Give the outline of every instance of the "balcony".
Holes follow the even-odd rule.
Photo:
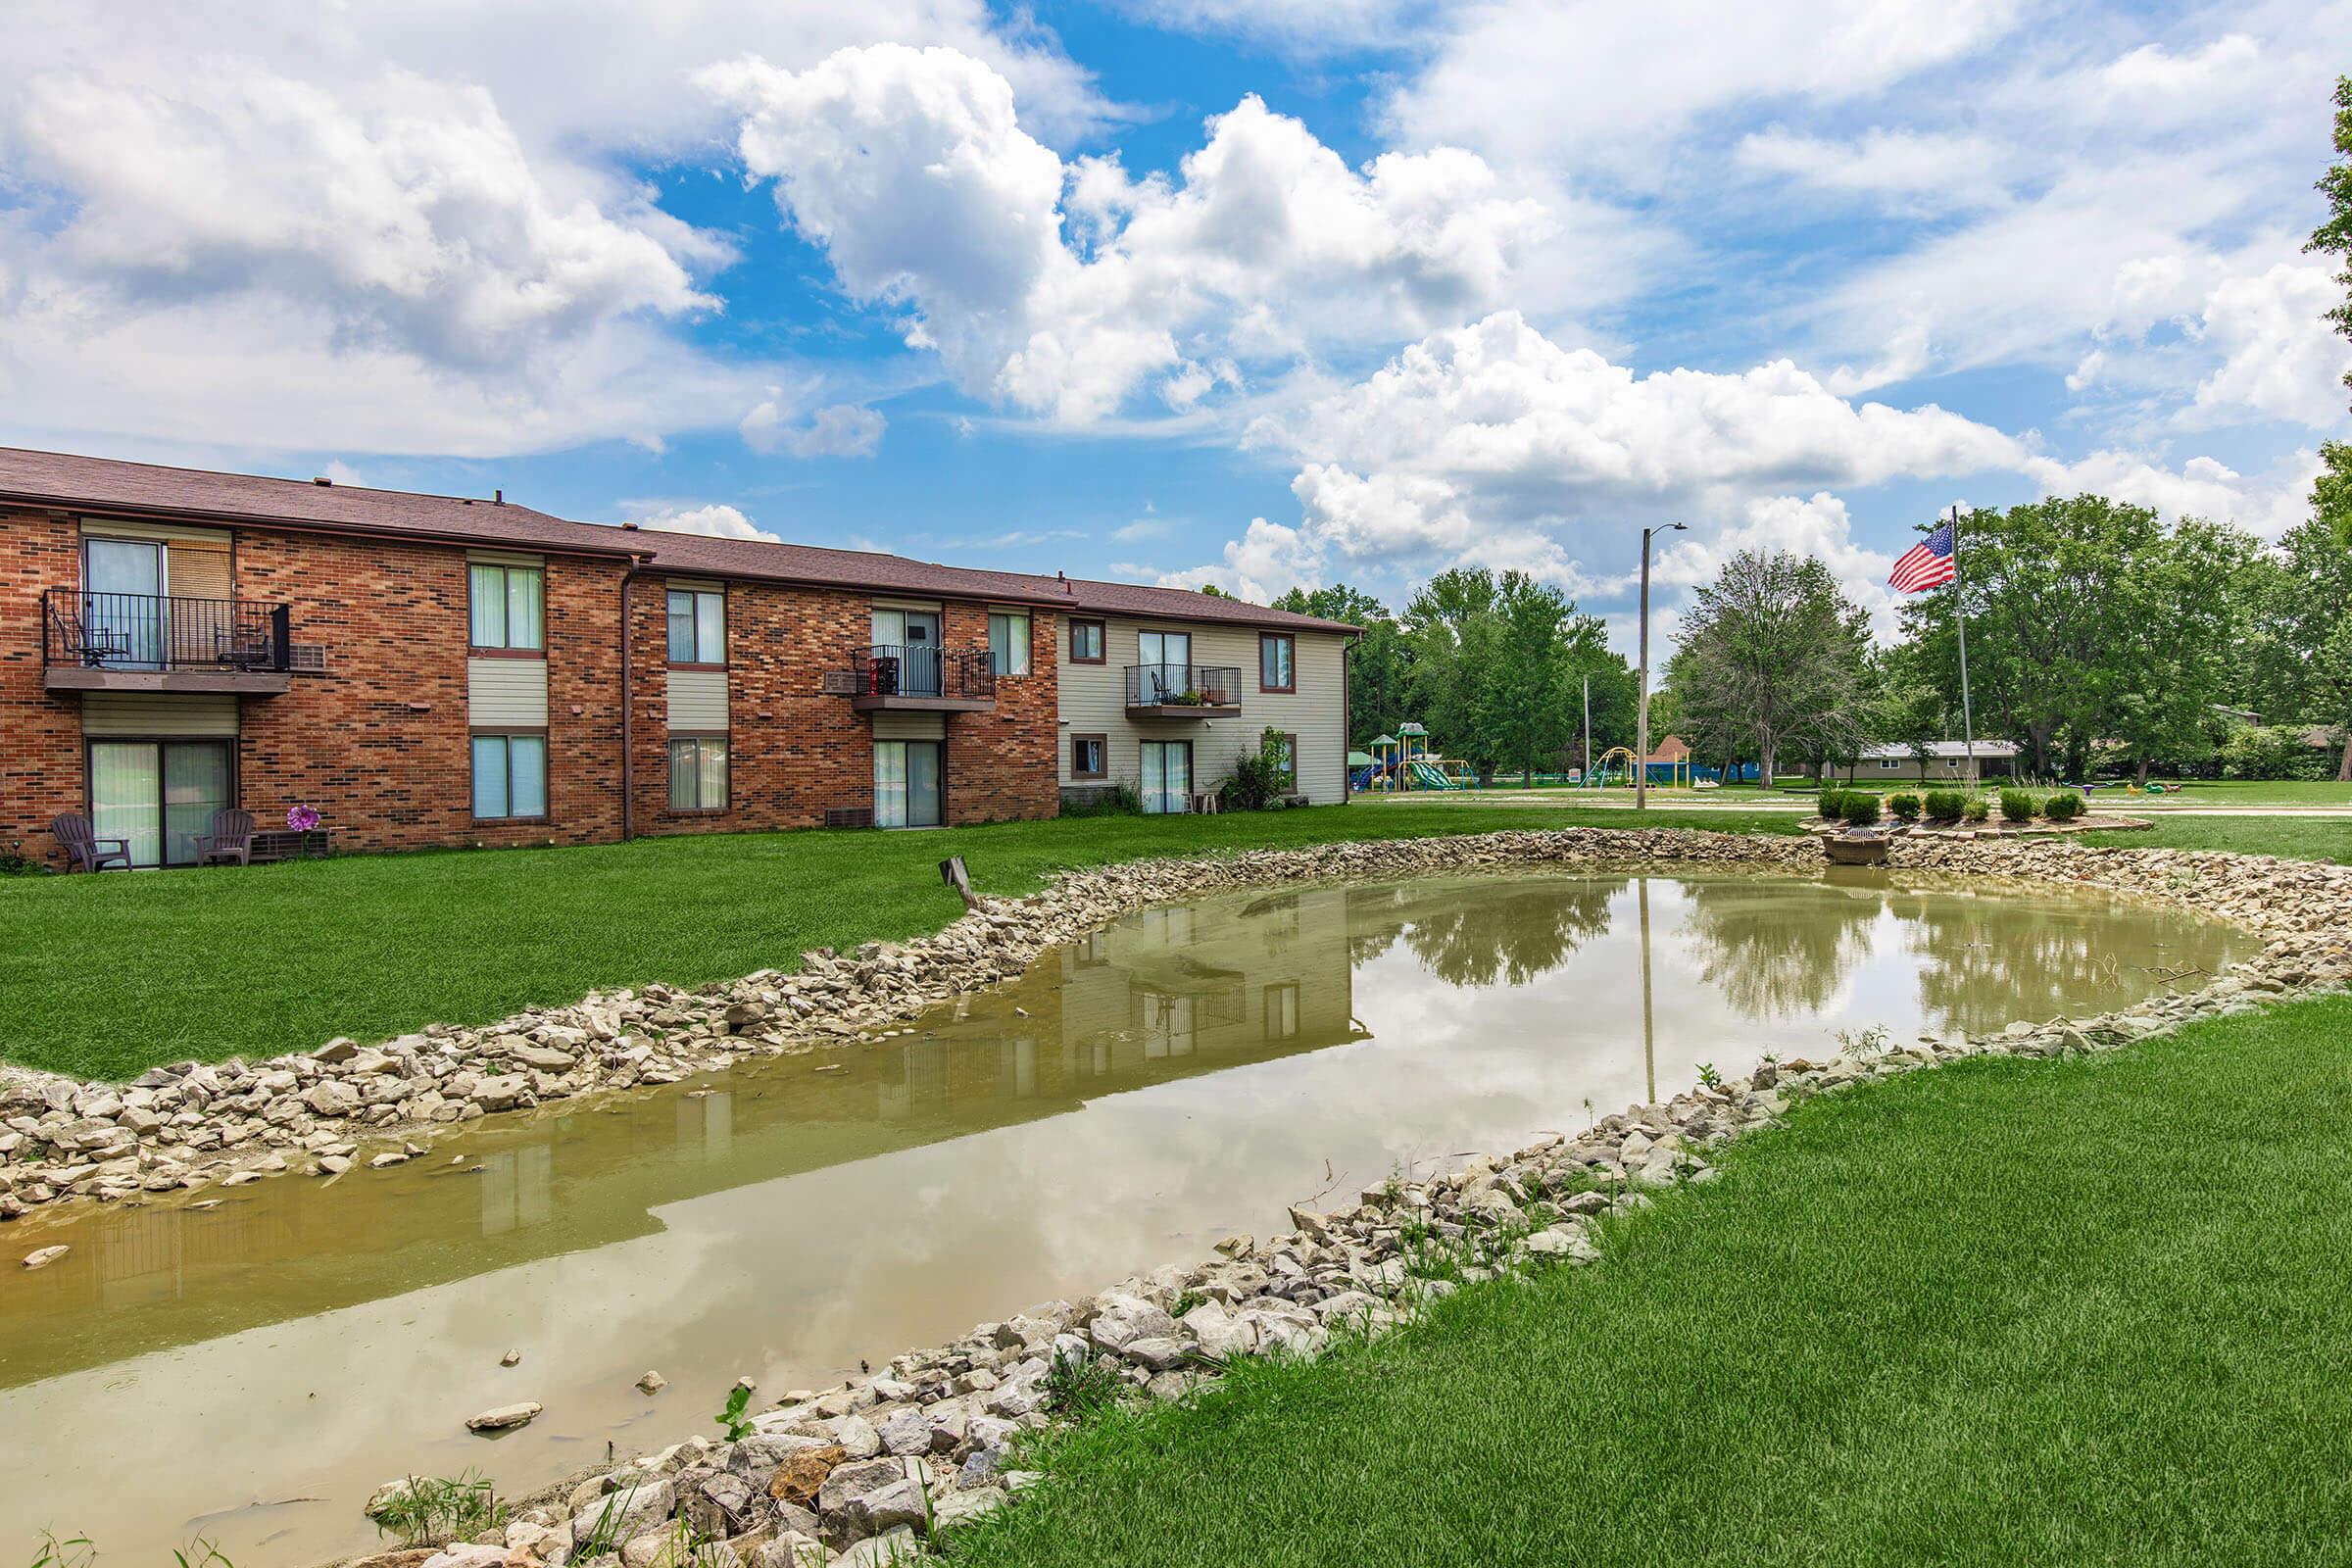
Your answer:
[[[986,651],[944,650],[931,644],[874,646],[852,652],[851,692],[855,710],[991,711],[995,707],[996,677],[991,657]]]
[[[50,589],[43,596],[45,687],[58,690],[274,695],[287,691],[292,661],[289,607],[260,602]]]
[[[1162,663],[1125,666],[1125,708],[1130,718],[1188,719],[1203,720],[1240,714],[1242,670],[1235,666],[1205,666]]]

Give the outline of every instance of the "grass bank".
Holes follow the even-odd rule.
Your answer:
[[[2275,816],[2160,816],[2150,813],[2154,825],[2147,830],[2083,833],[2083,842],[2094,845],[2219,851],[2352,862],[2352,818]]]
[[[0,1059],[87,1076],[129,1077],[158,1062],[314,1048],[337,1033],[375,1039],[432,1022],[486,1023],[527,1006],[569,1003],[590,990],[657,979],[687,985],[796,964],[803,949],[904,938],[939,928],[961,911],[934,869],[939,858],[962,854],[985,892],[1025,894],[1054,871],[1156,855],[1564,825],[1659,825],[1790,833],[1798,823],[1785,815],[1397,807],[1376,811],[1339,808],[1246,815],[1090,818],[914,833],[826,832],[653,838],[617,846],[362,857],[258,867],[0,880]]]
[[[1815,1102],[1730,1152],[1720,1183],[1680,1195],[1607,1238],[1601,1266],[1465,1291],[1406,1334],[1309,1365],[1251,1366],[1199,1405],[1109,1415],[1046,1449],[1047,1485],[962,1543],[959,1568],[1475,1565],[2313,1563],[2335,1560],[2352,1529],[2351,1301],[2339,1285],[2352,1246],[2352,1003],[2334,1000],[2207,1024],[2112,1055],[2072,1062],[1975,1061]]]

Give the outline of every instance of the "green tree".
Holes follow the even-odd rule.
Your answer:
[[[1841,591],[1827,565],[1812,557],[1744,551],[1731,558],[1713,583],[1699,590],[1685,620],[1671,679],[1689,722],[1714,737],[1742,732],[1751,735],[1763,777],[1775,777],[1781,747],[1793,743],[1824,759],[1848,756],[1861,744],[1863,677],[1869,645],[1866,613]]]
[[[2328,214],[2307,241],[2306,250],[2339,257],[2338,284],[2345,289],[2345,300],[2326,315],[2340,334],[2352,339],[2352,77],[2338,76],[2333,95],[2332,146],[2335,156],[2315,185],[2327,202]],[[2341,549],[2352,549],[2352,445],[2330,442],[2322,446],[2323,473],[2315,489],[2314,507]],[[2352,386],[2352,371],[2344,379]]]
[[[1310,590],[1295,588],[1275,600],[1272,608],[1356,625],[1364,628],[1350,650],[1348,677],[1348,735],[1350,747],[1363,748],[1375,734],[1391,733],[1408,717],[1406,688],[1413,654],[1403,631],[1387,607],[1373,597],[1341,583]]]

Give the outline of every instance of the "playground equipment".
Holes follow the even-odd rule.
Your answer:
[[[1442,757],[1431,749],[1427,728],[1416,722],[1406,722],[1394,737],[1384,733],[1370,741],[1370,762],[1351,771],[1351,787],[1360,792],[1387,793],[1420,790],[1460,790],[1478,787],[1475,775],[1465,762]]]
[[[1586,773],[1580,787],[1598,789],[1614,786],[1632,788],[1636,780],[1635,770],[1639,763],[1631,748],[1616,746],[1605,751]],[[1662,756],[1652,758],[1646,766],[1651,787],[1688,788],[1693,786],[1693,772],[1687,756]]]

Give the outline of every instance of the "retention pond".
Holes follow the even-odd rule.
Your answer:
[[[47,1269],[0,1273],[0,1552],[27,1557],[39,1530],[92,1537],[110,1560],[155,1562],[201,1535],[242,1568],[285,1568],[373,1546],[361,1500],[396,1475],[481,1472],[516,1492],[605,1457],[705,1432],[736,1378],[755,1377],[764,1397],[828,1381],[1038,1300],[1087,1292],[1164,1262],[1196,1260],[1226,1233],[1282,1229],[1285,1206],[1525,1141],[1688,1086],[1705,1063],[1740,1072],[1767,1054],[1823,1055],[1837,1031],[1945,1032],[2107,1009],[2252,952],[2252,940],[2215,921],[2093,897],[1889,881],[1884,873],[1632,875],[1592,873],[1444,879],[1237,894],[1137,914],[881,1044],[762,1062],[671,1088],[485,1122],[408,1165],[321,1182],[298,1178],[41,1222],[37,1242],[73,1248]],[[526,1398],[546,1406],[536,1423],[493,1442],[464,1432],[467,1415]],[[651,1397],[632,1385],[650,1368],[669,1382]]]

